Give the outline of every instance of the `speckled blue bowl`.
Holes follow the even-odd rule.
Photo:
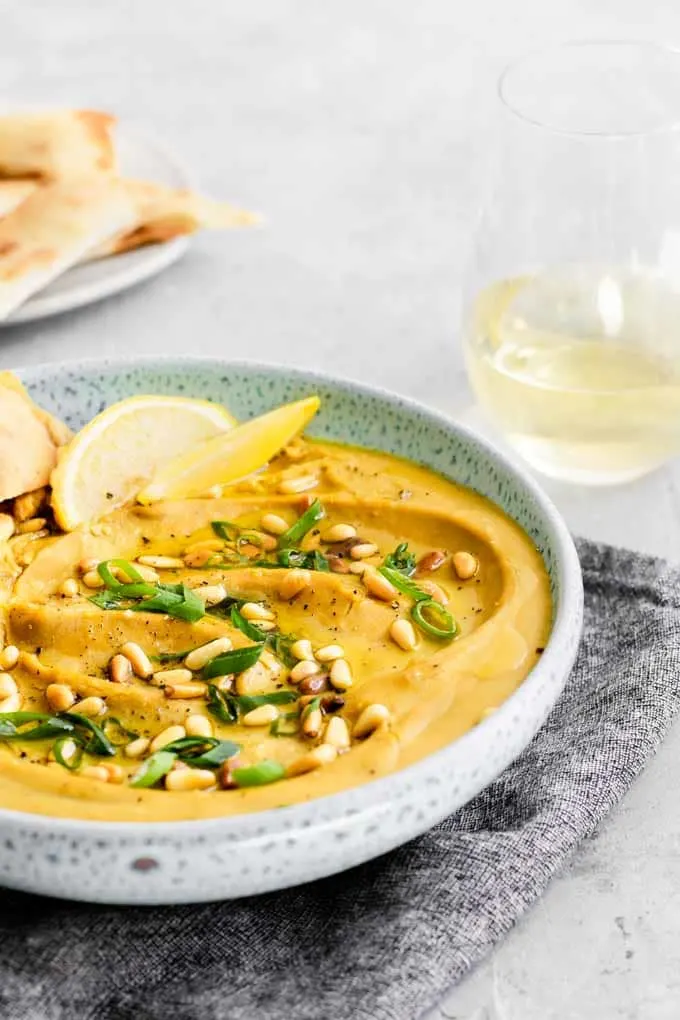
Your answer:
[[[561,517],[533,481],[483,440],[443,417],[398,396],[320,375],[277,367],[199,359],[142,359],[47,365],[20,373],[37,401],[78,428],[109,403],[136,393],[182,394],[224,401],[237,416],[245,418],[314,391],[322,396],[322,408],[311,433],[389,451],[421,462],[492,499],[523,527],[541,551],[551,578],[555,624],[544,655],[519,690],[480,725],[444,749],[399,772],[354,789],[306,804],[234,818],[168,823],[104,823],[50,818],[0,809],[0,883],[23,890],[84,901],[139,904],[194,902],[236,897],[289,886],[346,869],[385,852],[425,831],[478,793],[518,755],[540,727],[563,688],[577,652],[582,620],[582,581],[576,551]]]

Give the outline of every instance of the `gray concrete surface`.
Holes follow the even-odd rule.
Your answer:
[[[215,0],[122,0],[116,2],[0,0],[0,91],[5,101],[100,105],[159,134],[192,167],[207,190],[264,211],[269,221],[265,231],[199,239],[185,260],[156,280],[100,305],[64,317],[0,332],[0,367],[112,353],[189,351],[275,360],[316,367],[391,387],[456,415],[469,415],[470,398],[461,363],[457,327],[461,274],[481,198],[479,183],[489,153],[487,115],[497,71],[508,59],[537,43],[572,37],[641,37],[680,42],[680,7],[671,0],[413,0],[277,0],[220,3]],[[680,803],[677,794],[680,730],[678,726],[621,806],[495,953],[431,1015],[459,1020],[667,1020],[680,1016]],[[680,559],[680,470],[674,467],[623,490],[592,493],[561,486],[548,486],[574,531]]]

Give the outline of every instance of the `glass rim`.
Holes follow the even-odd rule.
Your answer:
[[[627,131],[615,130],[580,130],[553,126],[548,121],[529,116],[508,98],[506,90],[512,73],[535,58],[563,52],[570,49],[597,47],[628,47],[643,51],[669,56],[678,60],[678,71],[680,76],[680,46],[674,46],[652,40],[640,40],[620,38],[584,38],[546,44],[526,51],[508,63],[497,78],[496,93],[505,111],[528,126],[565,137],[599,140],[631,139],[649,137],[656,135],[669,134],[680,129],[680,107],[677,116],[652,127]]]

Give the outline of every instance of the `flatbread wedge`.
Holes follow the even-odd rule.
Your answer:
[[[125,180],[124,184],[137,210],[137,222],[133,230],[124,232],[108,241],[92,253],[92,257],[102,257],[127,251],[145,245],[164,242],[180,235],[193,233],[200,229],[229,229],[255,225],[261,221],[258,215],[238,208],[226,202],[206,198],[186,188],[179,189],[149,182]]]
[[[0,117],[0,177],[32,177],[44,180],[54,180],[74,175],[81,176],[88,173],[115,171],[116,161],[112,130],[116,118],[103,112],[88,110],[65,110],[46,113],[19,113]]]
[[[132,229],[136,220],[136,209],[125,186],[111,175],[96,174],[56,182],[40,187],[7,216],[0,220],[0,321],[4,319],[30,296],[82,259],[85,254],[125,231]]]

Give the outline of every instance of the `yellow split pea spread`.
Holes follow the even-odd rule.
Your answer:
[[[109,820],[168,820],[221,816],[289,805],[349,788],[412,763],[465,733],[513,692],[535,663],[549,636],[551,609],[547,577],[538,552],[521,529],[486,499],[413,464],[379,452],[298,438],[284,447],[262,470],[207,496],[125,506],[64,535],[51,518],[48,487],[37,491],[22,522],[15,515],[0,545],[5,633],[0,676],[0,807],[53,815]],[[4,505],[11,521],[15,502]]]

